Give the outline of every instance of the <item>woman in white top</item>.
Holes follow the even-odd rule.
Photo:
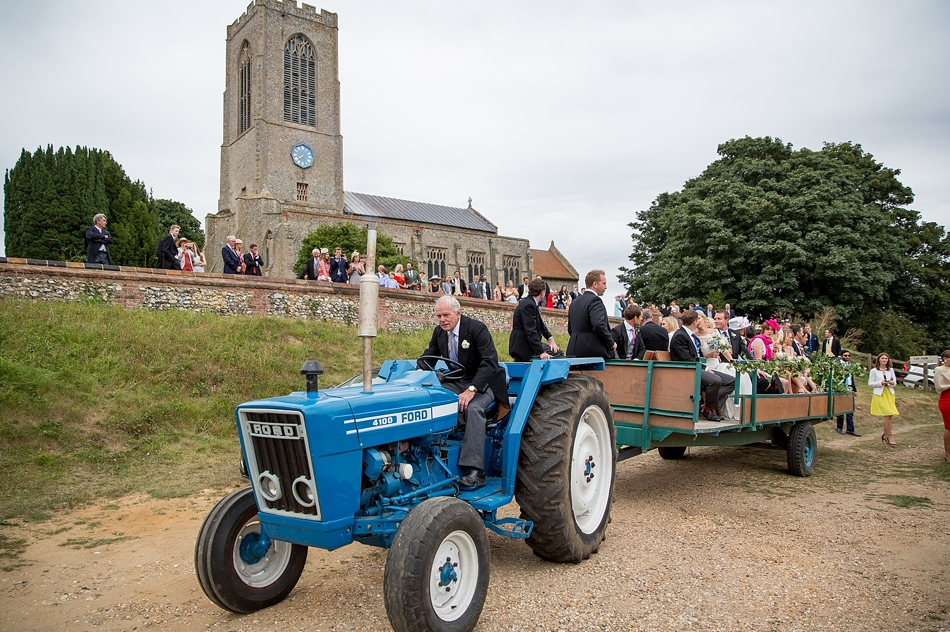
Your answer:
[[[895,392],[896,378],[890,358],[887,353],[881,353],[875,358],[874,367],[869,371],[868,385],[873,388],[870,415],[884,417],[883,426],[882,443],[892,447],[896,447],[892,427],[892,417],[899,415],[895,401]]]
[[[944,350],[940,357],[940,364],[934,369],[934,381],[936,390],[940,394],[938,402],[938,407],[941,413],[945,429],[943,439],[945,451],[945,460],[950,463],[950,350]]]

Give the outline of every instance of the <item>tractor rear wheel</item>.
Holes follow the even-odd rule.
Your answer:
[[[571,374],[564,381],[544,387],[540,391],[522,436],[516,486],[516,498],[521,509],[521,518],[533,521],[534,527],[527,543],[538,557],[559,562],[580,562],[596,552],[604,539],[610,512],[616,464],[615,430],[609,401],[601,383],[589,375]]]
[[[427,500],[411,511],[399,526],[388,554],[384,575],[384,598],[386,611],[395,632],[437,631],[442,632],[468,632],[475,627],[485,602],[489,581],[489,544],[485,527],[478,513],[466,502],[450,497],[435,497]]]
[[[273,539],[265,553],[254,549],[260,539],[261,527],[251,487],[235,491],[220,501],[206,517],[198,535],[195,552],[195,566],[199,583],[208,598],[221,608],[237,613],[251,613],[280,602],[291,592],[301,575],[306,562],[308,547]]]

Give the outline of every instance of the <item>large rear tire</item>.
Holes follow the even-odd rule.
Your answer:
[[[218,503],[208,515],[199,531],[195,552],[195,566],[199,583],[208,598],[221,608],[237,613],[251,613],[280,602],[291,592],[302,574],[306,562],[308,547],[271,539],[271,545],[263,555],[257,555],[253,548],[261,533],[257,508],[251,488],[247,487],[233,492]]]
[[[801,477],[808,477],[814,472],[817,454],[817,442],[816,435],[813,425],[807,421],[800,421],[793,426],[789,434],[787,448],[787,465],[790,473]]]
[[[521,509],[521,518],[533,521],[534,528],[527,542],[537,556],[553,561],[578,563],[596,553],[605,536],[606,526],[609,521],[616,462],[615,430],[609,401],[601,383],[589,375],[571,374],[564,381],[541,388],[522,437],[515,495]]]
[[[437,497],[425,501],[411,511],[399,527],[389,551],[384,573],[384,598],[386,611],[395,632],[468,632],[475,627],[485,602],[489,581],[489,544],[485,527],[479,515],[468,503],[449,497]]]

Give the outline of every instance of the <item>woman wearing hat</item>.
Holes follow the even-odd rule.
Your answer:
[[[181,265],[181,271],[194,271],[194,253],[189,248],[190,241],[185,238],[179,238],[176,243],[178,250],[178,255],[177,257]]]
[[[329,269],[330,259],[328,248],[321,248],[320,253],[320,257],[318,263],[318,272],[317,281],[330,281],[330,273]]]

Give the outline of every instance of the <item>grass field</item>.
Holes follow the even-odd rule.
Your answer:
[[[57,511],[97,499],[144,491],[156,497],[184,496],[202,489],[228,486],[239,482],[239,451],[233,411],[237,404],[253,399],[280,395],[305,388],[299,369],[306,359],[318,359],[324,368],[321,385],[334,385],[360,372],[360,342],[353,327],[277,318],[226,317],[184,312],[149,312],[96,303],[0,302],[0,471],[5,484],[0,486],[0,519],[44,520]],[[426,347],[430,333],[389,335],[384,332],[374,342],[375,366],[387,359],[417,357]],[[507,333],[494,335],[502,359],[507,360]]]
[[[232,409],[241,402],[304,389],[304,380],[298,371],[305,359],[318,359],[324,368],[321,385],[334,385],[360,372],[360,344],[353,327],[275,318],[225,317],[194,313],[129,310],[100,303],[54,303],[0,302],[0,473],[0,520],[38,521],[78,504],[142,491],[158,498],[186,496],[206,488],[222,488],[239,484],[239,450]],[[881,445],[869,440],[851,450],[823,450],[815,483],[846,484],[855,477],[876,476],[874,453]],[[900,389],[897,402],[903,414],[897,423],[927,424],[919,439],[938,444],[941,431],[934,393]],[[384,331],[374,342],[374,365],[386,359],[415,358],[425,349],[430,333],[387,335]],[[887,475],[950,479],[950,465],[909,464]],[[862,388],[856,417],[859,431],[880,434],[880,424],[867,414],[869,390]],[[507,333],[493,334],[502,360],[507,360]],[[835,436],[831,424],[821,424],[819,438]]]

